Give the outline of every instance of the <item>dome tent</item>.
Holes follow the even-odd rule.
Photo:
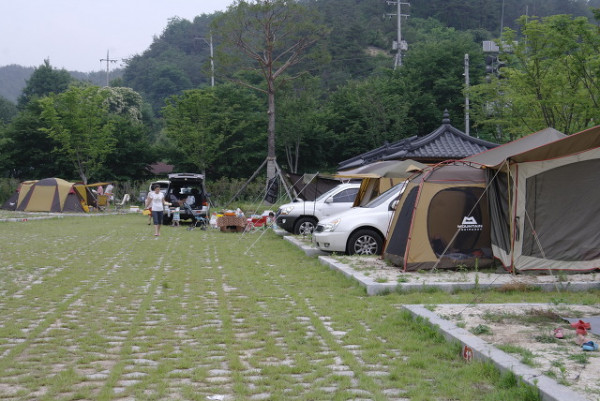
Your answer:
[[[80,192],[75,189],[75,184],[69,182],[58,178],[47,178],[37,181],[28,181],[21,184],[15,210],[19,211],[34,212],[87,212],[87,202],[82,196]]]

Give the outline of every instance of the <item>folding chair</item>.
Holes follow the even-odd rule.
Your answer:
[[[97,199],[96,200],[96,205],[98,209],[102,211],[106,210],[106,209],[108,205],[108,196],[106,195],[98,195]]]
[[[117,211],[122,211],[123,208],[129,203],[130,199],[130,195],[128,194],[124,194],[123,198],[120,203],[115,203],[115,208],[116,206]]]

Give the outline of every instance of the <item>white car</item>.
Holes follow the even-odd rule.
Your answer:
[[[351,208],[359,188],[361,184],[355,183],[345,183],[337,186],[320,196],[314,201],[302,201],[285,204],[280,207],[277,212],[275,217],[277,226],[293,234],[300,235],[306,235],[311,234],[318,221],[324,218],[335,215]]]
[[[383,243],[385,237],[396,206],[406,184],[403,182],[391,188],[364,206],[356,207],[337,215],[321,221],[313,233],[313,243],[320,249],[324,251],[345,253],[351,255],[355,254],[362,255],[381,255]]]

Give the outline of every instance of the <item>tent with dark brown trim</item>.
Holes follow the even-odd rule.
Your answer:
[[[600,224],[600,181],[597,171],[600,167],[600,126],[569,137],[550,128],[462,160],[440,164],[427,169],[410,181],[397,207],[387,236],[384,257],[391,262],[408,270],[482,265],[490,262],[492,254],[510,271],[541,270],[561,270],[582,271],[600,268],[600,233],[597,229]]]
[[[483,154],[476,159],[489,170],[490,192],[490,210],[493,219],[492,244],[494,255],[508,271],[546,271],[555,270],[575,272],[600,270],[600,174],[600,125],[578,133],[527,149],[517,149],[500,159]]]
[[[75,189],[74,184],[59,178],[48,178],[37,181],[29,181],[21,183],[16,204],[14,210],[30,212],[88,212],[87,200],[83,198],[80,192]]]
[[[490,238],[490,218],[486,196],[486,175],[484,170],[467,163],[458,161],[442,163],[426,168],[418,175],[410,179],[394,214],[384,250],[384,257],[395,265],[403,267],[405,271],[411,271],[436,268],[453,268],[459,266],[488,265],[493,262]]]

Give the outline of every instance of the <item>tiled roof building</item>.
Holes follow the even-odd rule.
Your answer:
[[[446,109],[443,118],[442,125],[427,135],[422,137],[412,136],[391,144],[387,144],[339,163],[338,170],[344,170],[383,160],[401,160],[410,159],[429,164],[436,163],[447,160],[458,160],[498,146],[497,144],[469,136],[451,125],[449,115]]]

